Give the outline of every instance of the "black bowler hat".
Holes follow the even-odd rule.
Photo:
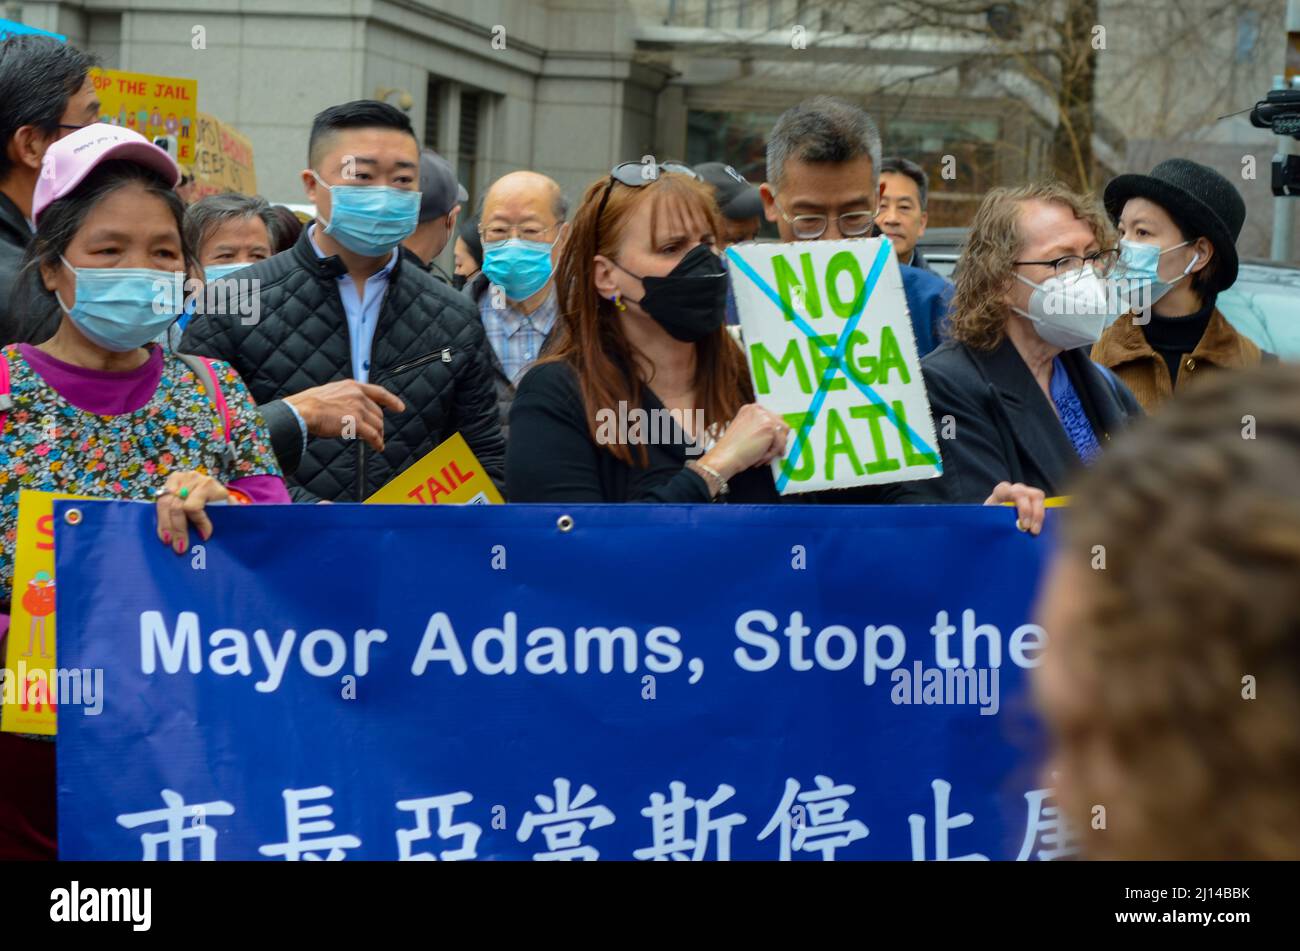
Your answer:
[[[1176,158],[1164,161],[1155,166],[1149,175],[1127,174],[1116,177],[1104,189],[1104,204],[1111,218],[1117,222],[1126,202],[1133,197],[1146,198],[1167,211],[1180,226],[1191,229],[1190,239],[1203,236],[1211,242],[1219,259],[1213,291],[1217,292],[1230,287],[1235,281],[1238,271],[1238,255],[1235,245],[1244,223],[1246,208],[1240,193],[1230,181],[1212,168],[1187,159]]]

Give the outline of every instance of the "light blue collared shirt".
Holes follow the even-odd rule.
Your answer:
[[[379,271],[367,279],[364,284],[364,297],[358,297],[358,287],[350,275],[345,273],[338,278],[340,295],[348,324],[353,378],[361,382],[368,382],[373,338],[391,273],[400,250],[394,249],[387,264]],[[316,224],[312,223],[309,230],[310,243],[318,257],[326,257],[314,240]]]

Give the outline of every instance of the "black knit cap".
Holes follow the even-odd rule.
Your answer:
[[[1187,159],[1175,158],[1157,164],[1149,175],[1129,174],[1121,175],[1109,182],[1104,191],[1104,203],[1109,216],[1117,223],[1127,200],[1136,197],[1146,198],[1166,210],[1183,229],[1190,229],[1189,240],[1204,236],[1212,243],[1218,261],[1212,290],[1216,293],[1230,287],[1235,281],[1238,271],[1238,254],[1235,246],[1247,213],[1241,194],[1229,180],[1212,168]]]

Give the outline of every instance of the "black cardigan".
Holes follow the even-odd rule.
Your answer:
[[[880,501],[911,503],[982,503],[996,484],[1003,481],[1024,483],[1043,490],[1049,497],[1062,494],[1072,473],[1081,465],[1077,453],[1049,400],[1009,339],[991,351],[980,351],[950,340],[922,359],[922,370],[932,411],[943,467],[942,477],[882,486]],[[1125,385],[1092,362],[1085,348],[1062,352],[1062,361],[1103,450],[1111,436],[1143,412]],[[951,439],[943,436],[951,416]]]
[[[522,377],[510,411],[506,464],[507,499],[512,502],[635,502],[702,503],[711,501],[705,480],[684,465],[689,459],[680,431],[673,428],[678,437],[673,443],[647,445],[648,464],[645,468],[625,464],[592,438],[575,373],[567,363],[555,362],[535,365]],[[768,466],[739,473],[730,482],[730,491],[721,501],[771,503],[781,502]],[[662,403],[648,387],[643,387],[642,410],[664,410]],[[639,447],[633,447],[633,459],[639,458]]]

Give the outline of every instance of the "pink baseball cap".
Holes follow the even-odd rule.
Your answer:
[[[129,160],[157,172],[174,187],[181,181],[181,169],[168,153],[134,130],[105,123],[94,123],[77,130],[51,144],[44,155],[41,170],[33,197],[32,222],[37,225],[41,214],[51,203],[71,193],[101,162],[112,159]]]

